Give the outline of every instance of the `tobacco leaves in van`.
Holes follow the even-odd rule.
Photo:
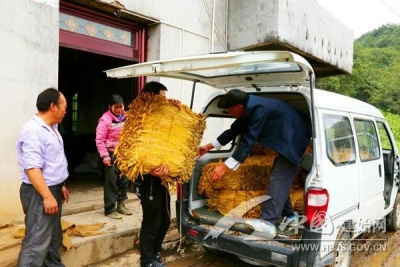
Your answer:
[[[261,214],[261,204],[252,203],[252,199],[265,195],[268,189],[270,173],[275,159],[277,155],[275,151],[265,148],[258,144],[253,147],[251,154],[239,168],[235,171],[228,169],[222,178],[211,183],[210,178],[213,169],[220,163],[211,162],[203,166],[198,186],[198,193],[206,197],[207,201],[208,210],[213,211],[217,211],[223,215],[229,215],[234,217],[253,218],[259,218]],[[292,205],[295,211],[302,213],[304,204],[303,202],[304,182],[309,172],[299,167],[293,182],[290,193]],[[304,153],[309,153],[313,150],[310,145]]]

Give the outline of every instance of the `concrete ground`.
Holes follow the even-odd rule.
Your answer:
[[[133,215],[127,216],[123,215],[122,219],[112,219],[104,215],[103,204],[103,187],[101,179],[99,177],[87,175],[83,175],[78,178],[75,178],[66,184],[70,194],[70,198],[69,202],[63,205],[63,213],[62,220],[71,224],[78,226],[88,226],[98,224],[103,224],[102,228],[98,230],[102,234],[84,237],[70,237],[73,246],[67,251],[65,249],[62,253],[62,260],[66,267],[75,267],[91,265],[104,260],[126,252],[134,248],[138,240],[138,234],[140,230],[142,212],[139,199],[132,192],[128,192],[128,200],[126,205],[133,213]],[[21,239],[14,238],[13,235],[19,229],[23,228],[23,224],[0,227],[0,266],[4,267],[9,266],[16,266],[16,262],[20,248]],[[174,247],[179,241],[179,236],[176,229],[171,228],[171,231],[165,241],[168,248]],[[174,203],[176,198],[176,194],[171,194],[171,219],[174,220],[176,216],[175,207]],[[132,266],[139,266],[139,262],[135,263],[132,262]]]

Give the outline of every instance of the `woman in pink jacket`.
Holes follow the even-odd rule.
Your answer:
[[[128,178],[124,176],[120,176],[120,172],[116,164],[114,164],[114,158],[113,156],[114,150],[118,143],[120,133],[123,127],[126,118],[124,115],[124,102],[122,97],[117,94],[112,94],[108,104],[109,110],[104,113],[100,118],[96,130],[96,144],[98,152],[103,161],[104,167],[105,184],[104,187],[104,203],[105,215],[114,219],[120,219],[123,217],[117,213],[128,215],[132,214],[123,203],[127,200],[127,189],[129,182]]]

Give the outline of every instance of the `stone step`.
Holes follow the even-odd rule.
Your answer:
[[[134,214],[127,216],[123,215],[122,219],[112,219],[104,215],[103,204],[103,194],[102,187],[96,187],[85,189],[70,188],[70,202],[63,205],[63,213],[62,220],[71,224],[78,226],[85,226],[97,224],[104,224],[97,235],[82,237],[70,237],[72,247],[68,250],[62,250],[62,261],[66,267],[78,267],[92,265],[125,252],[134,248],[134,244],[137,243],[142,219],[142,212],[139,199],[132,193],[128,193],[128,200],[126,204],[127,208],[131,210]],[[21,239],[16,239],[11,235],[17,230],[24,227],[23,223],[8,228],[0,229],[0,266],[5,267],[15,267],[21,243]],[[169,249],[174,248],[180,241],[176,240],[178,235],[175,226],[166,237],[164,246]],[[172,193],[171,198],[171,220],[175,221],[175,203],[176,195]]]
[[[195,252],[205,251],[202,247],[196,244],[191,241],[181,237],[178,232],[178,230],[175,225],[171,227],[164,240],[163,249],[160,255],[163,262],[169,266],[171,262],[180,261],[186,257],[191,256]],[[85,266],[88,267],[110,267],[135,266],[140,266],[140,253],[139,248],[137,243],[134,249],[128,251],[124,253],[119,255],[115,255],[107,260],[95,263],[96,264]],[[183,264],[178,266],[184,266]]]

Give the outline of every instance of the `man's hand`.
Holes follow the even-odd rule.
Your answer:
[[[168,166],[166,165],[161,165],[155,169],[153,169],[150,173],[151,175],[159,177],[164,176],[168,174]]]
[[[217,165],[214,169],[212,173],[210,178],[211,182],[213,182],[221,178],[225,173],[228,168],[224,163],[220,163],[222,164]]]
[[[52,194],[51,193],[48,197],[44,198],[43,197],[43,201],[45,212],[46,214],[51,215],[56,215],[58,212],[58,204],[56,200]]]
[[[27,176],[28,174],[29,179],[34,187],[39,193],[42,196],[43,200],[44,210],[45,214],[52,215],[54,215],[58,213],[58,204],[55,198],[46,183],[45,183],[43,175],[41,169],[37,168],[26,169]]]
[[[182,102],[176,99],[168,99],[169,102],[175,105],[179,106],[181,103]]]
[[[64,202],[68,203],[69,199],[69,192],[65,186],[63,186],[62,189],[62,203],[66,203]]]
[[[203,155],[207,153],[207,152],[213,148],[213,145],[210,143],[206,144],[208,145],[201,146],[199,147],[199,151],[197,157],[198,158],[199,158]]]

